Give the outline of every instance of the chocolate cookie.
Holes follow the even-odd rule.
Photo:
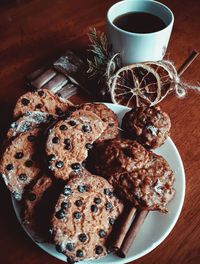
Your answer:
[[[174,174],[166,160],[162,157],[157,155],[150,151],[148,151],[141,145],[135,141],[127,139],[116,139],[103,143],[97,144],[90,154],[87,160],[87,168],[96,173],[106,178],[116,189],[123,198],[133,203],[134,206],[145,210],[158,210],[165,213],[167,212],[166,206],[169,201],[173,199],[175,192],[173,187],[174,179]]]
[[[22,209],[23,207],[22,220],[23,224],[28,231],[36,241],[41,242],[47,242],[51,240],[50,225],[51,220],[54,209],[58,198],[63,188],[63,183],[55,181],[55,180],[47,175],[48,174],[43,173],[32,188],[28,190],[25,194],[23,198],[23,204]]]
[[[57,203],[52,221],[52,225],[53,235],[57,250],[67,256],[67,260],[70,264],[80,260],[101,258],[107,254],[106,243],[113,227],[114,223],[122,212],[123,208],[122,202],[113,195],[113,188],[106,180],[101,177],[92,175],[88,175],[85,177],[79,177],[77,176],[72,178],[65,187]]]
[[[165,141],[169,135],[170,128],[171,126],[171,122],[169,117],[167,113],[163,112],[159,106],[154,106],[150,107],[137,107],[126,113],[122,120],[122,127],[125,131],[125,136],[131,139],[135,139],[145,147],[149,149],[154,149],[162,145]]]
[[[116,114],[104,104],[96,103],[91,103],[89,104],[82,104],[80,107],[81,109],[94,112],[97,115],[105,122],[107,123],[107,127],[103,133],[101,135],[96,141],[96,142],[100,142],[102,141],[111,139],[116,138],[119,132],[118,128],[119,126]]]
[[[10,128],[7,133],[7,137],[8,139],[12,139],[16,137],[20,134],[31,130],[36,127],[40,127],[48,124],[53,120],[53,116],[48,114],[44,112],[36,111],[32,111],[34,112],[26,112],[25,114],[10,125]]]
[[[92,142],[93,143],[101,134],[106,128],[106,124],[95,114],[90,111],[80,110],[73,112],[70,118],[66,120],[61,120],[55,124],[55,126],[50,129],[46,144],[46,151],[49,164],[49,169],[54,172],[55,177],[60,178],[67,180],[71,171],[79,171],[81,167],[81,163],[86,159],[89,148],[90,150],[93,146]]]
[[[39,147],[41,146],[41,137],[40,135],[41,131],[38,127],[28,132],[26,132],[20,135],[12,141],[12,143],[7,147],[2,156],[0,164],[0,171],[3,178],[8,188],[17,200],[20,200],[24,191],[24,188],[28,186],[34,179],[36,179],[41,167],[40,163],[41,155]]]
[[[52,92],[46,89],[42,89],[32,92],[28,92],[20,97],[18,100],[14,109],[14,114],[13,112],[14,120],[22,115],[23,115],[28,111],[38,111],[45,112],[49,114],[60,116],[61,115],[66,111],[68,107],[73,105],[70,101],[61,98],[56,95]]]
[[[149,161],[149,155],[147,150],[140,144],[136,141],[131,140],[127,139],[123,139],[117,138],[119,139],[115,139],[95,144],[95,146],[89,154],[87,161],[87,168],[97,174],[103,176],[107,178],[109,174],[113,173],[120,170],[124,171],[125,170],[128,172],[132,172],[133,170],[143,168]]]
[[[173,188],[174,178],[174,174],[166,160],[161,156],[159,156],[153,153],[150,153],[149,160],[153,161],[148,163],[147,163],[145,167],[135,170],[131,172],[123,171],[116,172],[109,176],[109,180],[117,189],[120,195],[134,204],[134,206],[140,209],[145,210],[158,210],[164,213],[168,212],[166,206],[174,197],[175,193],[175,189]]]

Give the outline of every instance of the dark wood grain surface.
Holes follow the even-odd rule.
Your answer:
[[[87,34],[90,27],[94,27],[101,31],[106,31],[106,13],[109,7],[116,1],[106,0],[22,0],[0,0],[0,121],[1,125],[0,134],[1,143],[10,122],[13,107],[18,97],[25,91],[24,84],[24,76],[38,67],[51,61],[61,55],[69,48],[80,53],[85,52],[88,44]],[[184,164],[186,176],[186,195],[184,205],[179,220],[170,234],[159,247],[140,259],[133,262],[137,264],[200,264],[200,208],[199,204],[200,194],[200,93],[193,91],[188,91],[187,95],[182,101],[171,93],[161,104],[162,108],[170,115],[172,123],[171,137],[178,149]],[[47,254],[32,242],[19,225],[13,210],[9,193],[0,179],[0,202],[1,206],[0,229],[0,263],[5,264],[41,264],[46,263],[57,264],[62,262]],[[200,0],[195,0],[162,0],[173,12],[175,16],[175,22],[166,57],[172,60],[178,68],[194,48],[200,51]],[[195,85],[200,79],[200,55],[184,74],[182,78],[187,82]],[[77,103],[91,99],[78,96],[73,96],[72,101]]]

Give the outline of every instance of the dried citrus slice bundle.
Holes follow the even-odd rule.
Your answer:
[[[132,108],[135,106],[150,105],[154,105],[161,101],[167,94],[170,89],[170,85],[173,78],[169,68],[160,62],[146,62],[144,63],[137,63],[125,66],[118,70],[116,74],[112,78],[110,88],[111,99],[113,103],[124,105]]]
[[[174,75],[173,70],[170,63],[169,65],[167,62],[168,61],[158,62],[149,61],[149,62],[144,63],[151,67],[159,74],[161,83],[161,97],[159,101],[157,102],[159,102],[164,99],[164,98],[168,93],[168,92],[172,90],[172,85],[171,85],[174,79]]]

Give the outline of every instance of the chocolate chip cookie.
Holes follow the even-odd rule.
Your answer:
[[[42,174],[39,178],[36,183],[25,195],[23,201],[23,207],[24,209],[22,215],[22,221],[27,230],[31,233],[33,238],[38,241],[49,240],[50,232],[49,234],[48,224],[48,220],[44,225],[43,223],[43,219],[47,220],[47,208],[43,207],[43,211],[39,210],[41,206],[40,204],[42,200],[47,192],[47,190],[51,187],[53,182],[52,178],[47,176],[46,174]]]
[[[52,120],[53,122],[53,116],[46,113],[45,112],[35,111],[29,112],[28,110],[22,117],[18,118],[15,122],[11,123],[10,127],[7,133],[7,140],[12,139],[16,137],[22,133],[29,131],[36,127],[41,127],[45,125],[48,125]]]
[[[97,115],[105,122],[107,123],[107,127],[103,133],[101,135],[96,141],[96,142],[100,142],[102,141],[111,139],[116,138],[119,132],[118,128],[119,124],[118,125],[117,115],[110,109],[104,104],[96,103],[91,103],[89,104],[82,104],[80,107],[81,109],[94,112]]]
[[[50,224],[51,220],[58,198],[64,187],[64,183],[57,181],[51,177],[47,174],[43,172],[40,176],[35,184],[24,194],[23,201],[23,205],[22,206],[23,210],[21,215],[23,224],[28,231],[37,242],[47,242],[51,241],[52,236],[50,230]]]
[[[136,107],[125,114],[122,120],[122,127],[125,132],[125,137],[136,140],[140,143],[145,147],[149,149],[154,149],[162,145],[165,141],[169,135],[170,130],[171,126],[171,122],[168,114],[161,110],[160,106],[153,106],[151,107]]]
[[[92,149],[93,143],[102,133],[106,129],[107,125],[95,114],[90,111],[81,110],[77,110],[71,114],[70,118],[66,120],[60,120],[50,129],[46,144],[46,149],[47,157],[49,165],[49,169],[54,172],[55,177],[60,178],[67,180],[71,171],[78,172],[81,168],[81,163],[86,159],[87,155],[89,149]]]
[[[113,187],[102,177],[92,175],[88,175],[84,177],[77,176],[72,178],[64,188],[63,192],[58,200],[52,221],[52,226],[54,241],[55,242],[57,251],[66,255],[68,263],[73,263],[80,260],[101,258],[107,254],[106,242],[111,232],[115,222],[123,211],[123,205],[121,201],[113,195]]]
[[[25,114],[28,111],[37,111],[46,112],[46,113],[59,116],[64,114],[68,107],[73,105],[70,101],[61,98],[54,94],[53,92],[46,89],[41,89],[32,92],[28,92],[20,97],[17,102],[15,106],[13,115],[14,119],[16,119],[21,116]]]
[[[24,133],[20,135],[12,141],[10,145],[7,147],[2,156],[0,164],[0,172],[4,180],[4,181],[8,188],[17,200],[21,200],[25,187],[27,187],[32,181],[36,179],[41,167],[40,161],[41,159],[41,153],[39,148],[42,144],[41,137],[41,131],[38,127],[32,130]]]

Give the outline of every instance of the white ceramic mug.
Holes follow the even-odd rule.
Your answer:
[[[114,53],[120,53],[121,55],[123,65],[126,65],[137,62],[152,61],[156,61],[160,60],[164,57],[168,44],[173,26],[174,18],[172,11],[167,7],[161,3],[155,1],[147,0],[127,0],[118,2],[111,6],[107,13],[107,36],[109,44],[111,44]],[[165,23],[166,27],[163,29],[156,32],[150,33],[132,33],[121,29],[112,23],[118,17],[124,14],[132,12],[143,12],[152,14],[158,17]]]

